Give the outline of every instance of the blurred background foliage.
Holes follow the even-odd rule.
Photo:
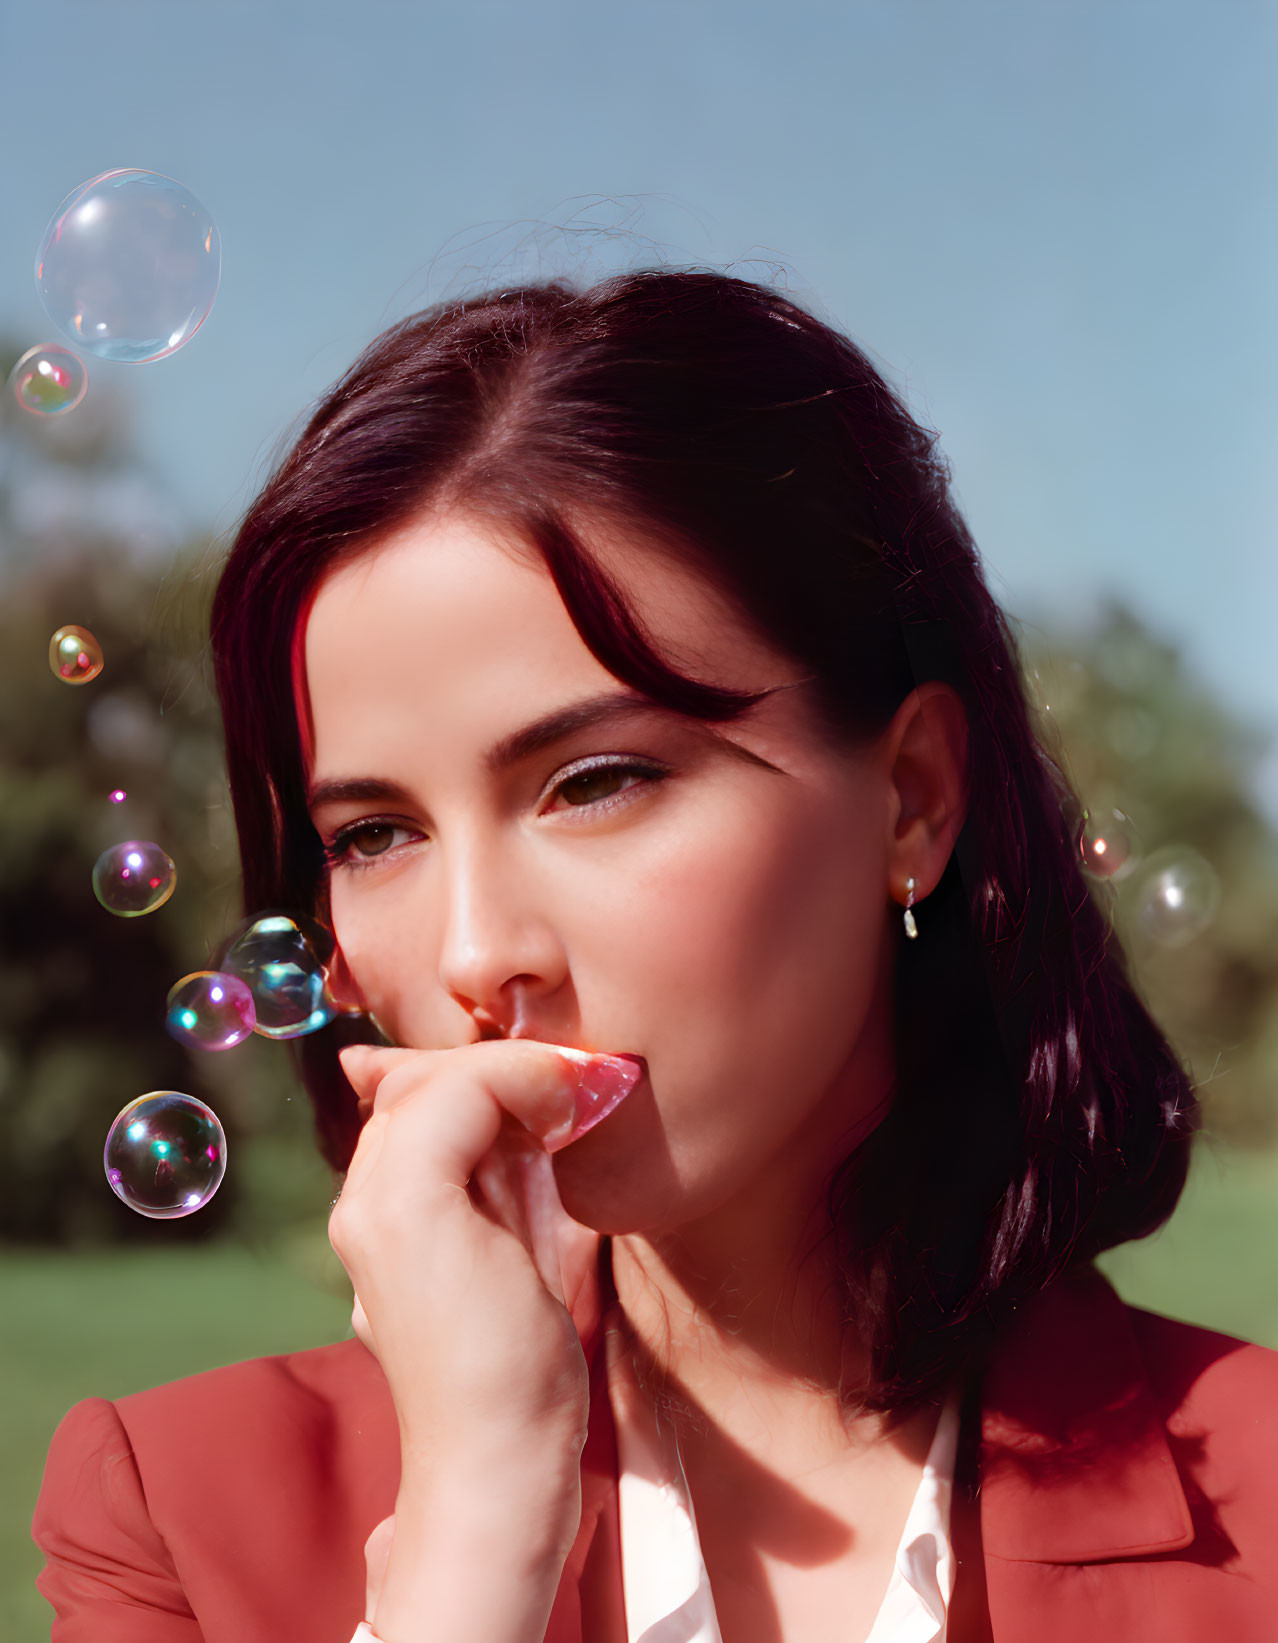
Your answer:
[[[207,541],[175,541],[130,448],[123,406],[100,393],[63,420],[25,417],[6,396],[0,481],[0,1159],[0,1239],[86,1246],[133,1239],[155,1244],[208,1239],[232,1227],[252,1240],[268,1239],[327,1207],[331,1179],[310,1145],[306,1104],[293,1079],[287,1047],[254,1037],[230,1053],[198,1055],[177,1044],[164,1029],[165,996],[177,978],[208,966],[240,917],[237,857],[205,640],[213,553]],[[101,1158],[106,1131],[119,1109],[138,1094],[168,1087],[208,1100],[226,1126],[230,1164],[222,1188],[200,1215],[153,1222],[131,1213],[105,1186]],[[155,839],[176,859],[178,888],[161,910],[142,918],[119,919],[99,905],[91,889],[92,866],[105,846],[126,838]],[[89,627],[104,648],[105,667],[92,683],[70,687],[54,677],[47,660],[49,635],[68,621]]]
[[[1196,1077],[1208,1136],[1232,1145],[1257,1148],[1278,1142],[1278,833],[1253,797],[1252,776],[1271,738],[1226,713],[1185,666],[1177,649],[1148,631],[1134,611],[1110,604],[1087,634],[1069,634],[1024,627],[1022,643],[1042,736],[1062,764],[1091,815],[1099,820],[1116,809],[1132,822],[1138,846],[1123,877],[1091,883],[1109,912],[1141,992]],[[1168,945],[1151,934],[1143,914],[1157,863],[1191,850],[1206,860],[1219,885],[1219,905],[1205,929],[1180,945]]]

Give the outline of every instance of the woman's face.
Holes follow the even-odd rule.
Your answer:
[[[421,519],[322,583],[305,632],[305,665],[314,740],[313,820],[330,853],[332,925],[361,1000],[400,1046],[454,1048],[497,1032],[646,1057],[649,1075],[614,1115],[555,1159],[567,1211],[603,1232],[657,1232],[704,1216],[784,1173],[814,1188],[887,1090],[888,880],[892,790],[878,743],[853,751],[824,740],[802,683],[767,698],[734,723],[716,728],[643,703],[587,651],[540,560],[492,525],[454,517]],[[633,543],[598,533],[589,545],[631,596],[660,654],[703,681],[752,691],[801,681],[804,675],[696,573]],[[599,710],[561,735],[526,732],[585,703]]]

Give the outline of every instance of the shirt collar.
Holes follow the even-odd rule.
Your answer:
[[[957,1390],[950,1392],[942,1407],[918,1488],[903,1531],[888,1589],[866,1643],[933,1643],[945,1637],[947,1615],[955,1579],[955,1564],[950,1531],[951,1503],[959,1438],[960,1396]]]

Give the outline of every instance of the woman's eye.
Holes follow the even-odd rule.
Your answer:
[[[637,764],[613,764],[597,766],[580,771],[561,780],[553,789],[555,796],[563,795],[570,808],[583,808],[594,805],[607,806],[610,800],[618,798],[637,784],[626,779],[638,778],[640,782],[655,782],[669,773],[663,767]]]
[[[552,790],[552,798],[563,797],[566,808],[577,810],[595,809],[606,810],[617,804],[627,803],[631,789],[654,784],[671,773],[667,767],[634,762],[597,765],[570,774],[556,783]],[[371,866],[392,850],[423,835],[406,825],[387,820],[371,819],[352,824],[339,830],[324,850],[329,868],[358,868]]]
[[[388,822],[372,821],[360,823],[339,832],[334,838],[326,853],[331,864],[358,865],[384,854],[395,845],[411,837],[410,829]]]

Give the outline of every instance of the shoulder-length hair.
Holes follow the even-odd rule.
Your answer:
[[[1081,877],[1078,801],[1034,731],[1015,641],[986,584],[934,442],[855,344],[774,290],[711,272],[654,270],[619,275],[581,291],[557,280],[424,311],[382,334],[327,395],[244,519],[215,595],[212,640],[248,909],[324,910],[323,852],[309,820],[293,672],[296,636],[320,579],[424,508],[461,509],[511,525],[541,556],[585,645],[615,677],[673,709],[712,722],[732,721],[758,698],[681,676],[656,655],[622,592],[591,555],[578,522],[621,519],[701,569],[815,679],[821,713],[834,733],[853,739],[880,730],[915,685],[938,678],[959,692],[969,717],[968,814],[952,861],[919,915],[921,939],[900,942],[894,1002],[898,1084],[890,1116],[847,1160],[833,1160],[828,1201],[844,1276],[843,1306],[870,1348],[870,1377],[848,1400],[883,1411],[919,1403],[977,1355],[1003,1316],[1067,1267],[1162,1224],[1182,1190],[1199,1109],[1183,1069],[1131,986],[1114,933]],[[298,1052],[325,1157],[343,1170],[359,1133],[355,1099],[335,1057],[341,1024],[303,1039]]]

